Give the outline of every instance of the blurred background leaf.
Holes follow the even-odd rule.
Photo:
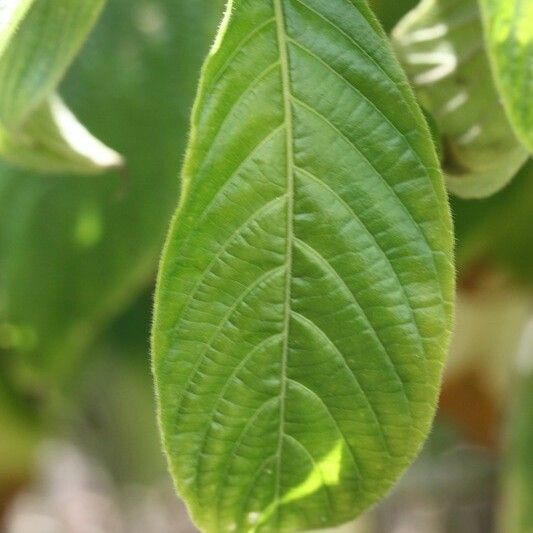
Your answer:
[[[0,0],[0,57],[9,41],[14,34],[24,16],[34,0]]]
[[[57,86],[94,25],[106,0],[40,0],[32,3],[12,1],[0,6],[0,25],[3,29],[0,35],[0,155],[6,160],[27,169],[43,173],[50,172],[88,174],[101,172],[106,169],[121,166],[123,162],[119,154],[102,144],[87,131],[54,93]]]
[[[110,348],[88,348],[100,330],[152,283],[162,238],[177,200],[181,156],[189,120],[189,112],[200,64],[211,42],[222,4],[204,0],[191,4],[185,0],[170,4],[162,0],[115,0],[108,5],[95,32],[61,88],[68,101],[91,129],[124,152],[129,162],[129,173],[121,181],[113,174],[79,181],[68,175],[42,177],[39,173],[22,171],[0,162],[0,376],[0,430],[0,508],[4,507],[20,485],[32,476],[35,447],[48,435],[60,436],[76,429],[84,411],[80,382],[91,383],[89,368],[87,378],[79,376],[82,353],[88,350],[92,356],[109,352]],[[123,461],[123,471],[134,472],[131,466],[143,456],[158,463],[160,472],[164,464],[158,443],[152,404],[146,336],[139,349],[126,345],[118,351],[132,358],[131,369],[124,358],[116,371],[104,374],[118,379],[110,384],[109,405],[102,413],[109,414],[120,408],[113,405],[125,390],[138,401],[138,412],[153,415],[131,426],[119,425],[106,418],[108,449],[115,459],[129,457],[111,436],[131,430],[151,441],[151,454],[146,451],[138,438],[139,448],[129,447],[136,460]],[[122,405],[123,414],[129,413],[134,424],[134,412]]]
[[[33,170],[38,173],[60,173],[91,174],[100,173],[106,169],[119,168],[124,164],[122,157],[95,138],[76,118],[57,95],[50,96],[24,121],[24,125],[15,131],[7,131],[0,126],[0,154],[5,160],[28,170]]]
[[[507,113],[518,138],[530,152],[533,152],[533,108],[531,104],[531,95],[533,91],[533,5],[532,1],[514,0],[480,0],[487,46],[495,79]]]
[[[517,140],[509,123],[494,84],[485,48],[479,8],[477,0],[423,0],[418,6],[404,17],[393,31],[393,41],[399,57],[407,72],[421,104],[434,118],[442,138],[443,158],[443,167],[447,176],[449,190],[456,195],[467,198],[477,198],[491,195],[505,186],[512,178],[528,158],[528,153]]]
[[[111,174],[86,180],[74,180],[69,176],[51,176],[44,180],[38,174],[21,172],[4,164],[0,165],[0,324],[5,330],[2,355],[10,379],[20,387],[34,390],[38,382],[44,390],[62,374],[67,375],[75,359],[105,323],[134,299],[139,290],[151,283],[162,239],[171,213],[177,201],[181,155],[188,126],[189,111],[201,61],[211,41],[220,6],[210,0],[167,2],[163,0],[115,0],[108,5],[95,32],[62,87],[66,99],[90,128],[125,155],[129,164],[127,180],[121,181]]]
[[[35,109],[36,110],[57,86],[77,53],[85,41],[104,5],[105,0],[41,0],[32,3],[18,23],[17,29],[12,35],[0,56],[0,121],[7,130],[19,128]]]

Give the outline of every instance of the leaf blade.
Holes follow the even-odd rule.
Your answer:
[[[495,76],[496,84],[503,99],[504,106],[511,123],[518,138],[529,151],[533,153],[533,113],[530,102],[533,84],[533,5],[529,2],[514,0],[510,2],[499,0],[480,0],[483,23],[492,68]]]
[[[449,329],[453,286],[451,262],[451,228],[436,157],[420,113],[374,17],[362,2],[230,1],[225,21],[204,69],[193,116],[192,134],[183,174],[183,193],[163,256],[157,294],[153,343],[154,365],[165,445],[177,486],[204,530],[290,530],[329,526],[349,520],[383,494],[416,453],[432,418],[434,398]],[[397,344],[402,331],[408,341]],[[379,100],[370,95],[379,86]]]
[[[104,5],[105,0],[70,0],[66,2],[58,3],[53,0],[42,0],[31,5],[20,22],[18,29],[9,41],[8,45],[0,56],[0,122],[8,129],[16,129],[22,125],[27,117],[31,115],[55,89],[88,35]]]
[[[34,0],[0,0],[0,57],[9,41],[17,29],[20,22],[23,18]]]
[[[404,17],[393,31],[393,40],[396,50],[422,104],[434,117],[442,134],[444,147],[443,166],[446,174],[448,189],[455,195],[465,198],[482,198],[494,194],[507,185],[527,159],[528,154],[515,137],[493,82],[488,58],[484,49],[482,25],[477,0],[458,2],[451,0],[423,0],[419,5]]]
[[[49,98],[27,118],[23,128],[15,132],[4,130],[0,125],[0,154],[8,163],[41,173],[63,174],[67,173],[91,175],[122,167],[124,163],[122,156],[99,141],[82,125],[56,94]]]

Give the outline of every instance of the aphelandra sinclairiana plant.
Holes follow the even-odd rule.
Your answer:
[[[179,493],[186,499],[195,522],[205,531],[293,531],[328,527],[350,520],[381,498],[415,457],[431,425],[451,326],[453,293],[452,230],[441,173],[429,131],[404,74],[392,54],[388,40],[364,0],[229,0],[224,20],[202,73],[183,176],[183,192],[165,249],[159,277],[153,338],[154,366],[164,444]],[[463,196],[485,196],[506,185],[531,151],[531,110],[526,101],[532,77],[530,9],[520,0],[480,0],[481,12],[474,1],[424,0],[394,32],[394,45],[420,102],[436,127],[433,136],[445,146],[441,151],[449,190]],[[0,0],[0,153],[6,160],[43,172],[93,173],[120,163],[120,156],[92,140],[55,94],[58,83],[100,12],[103,0]],[[103,236],[97,205],[66,193],[63,205],[52,205],[59,215],[80,207],[75,239],[87,274],[106,270],[108,285],[135,278],[146,269],[144,249],[116,262],[117,247],[127,240],[131,209]],[[23,261],[16,253],[6,261],[10,275],[0,278],[2,285],[25,285]],[[16,210],[17,187],[4,176],[1,201]],[[97,298],[86,308],[80,304],[83,327],[110,298]],[[137,248],[158,238],[145,236],[154,226],[143,212]],[[485,130],[477,121],[484,106],[497,115],[496,127]],[[73,248],[71,227],[61,234],[65,255]],[[466,92],[441,95],[443,82]],[[55,330],[46,338],[48,350],[56,349]],[[77,318],[66,322],[59,333],[75,328]],[[139,210],[145,211],[142,192],[137,197]],[[73,288],[68,301],[82,300]],[[83,297],[90,291],[74,286]]]
[[[183,172],[183,194],[164,251],[157,289],[153,338],[154,366],[164,444],[179,494],[185,499],[195,521],[203,531],[295,531],[334,526],[352,519],[382,497],[416,456],[432,422],[451,328],[453,295],[452,226],[439,164],[427,125],[380,25],[363,0],[229,0],[224,19],[203,71],[192,120],[192,131]]]
[[[415,457],[432,421],[452,319],[453,280],[451,224],[439,165],[426,123],[386,38],[364,0],[229,0],[223,22],[205,65],[192,118],[191,137],[182,176],[182,197],[164,249],[158,284],[153,335],[154,367],[164,445],[178,491],[188,504],[195,521],[203,531],[293,531],[329,527],[348,521],[380,499]],[[425,0],[394,30],[394,45],[435,129],[450,191],[462,197],[485,197],[506,186],[530,156],[532,126],[529,98],[533,76],[531,8],[519,0],[481,0],[481,9],[475,1]]]

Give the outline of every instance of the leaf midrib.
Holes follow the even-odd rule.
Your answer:
[[[280,416],[277,452],[277,460],[274,505],[279,504],[280,498],[280,481],[285,418],[285,404],[287,384],[287,363],[289,343],[291,308],[291,295],[293,252],[294,183],[294,173],[293,126],[288,49],[282,0],[273,0],[274,13],[276,24],[282,83],[282,93],[284,108],[284,117],[286,140],[287,186],[287,206],[286,267],[283,337],[283,341],[281,357],[280,384]],[[279,524],[280,516],[278,507],[277,518]]]

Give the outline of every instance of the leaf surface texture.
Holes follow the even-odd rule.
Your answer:
[[[415,457],[432,419],[449,332],[453,287],[451,227],[442,179],[427,127],[379,26],[365,3],[352,0],[240,0],[229,3],[225,19],[204,69],[192,121],[192,136],[183,173],[183,193],[162,260],[157,296],[154,332],[154,364],[165,445],[176,482],[200,527],[206,531],[289,531],[331,526],[349,520],[380,498]]]

